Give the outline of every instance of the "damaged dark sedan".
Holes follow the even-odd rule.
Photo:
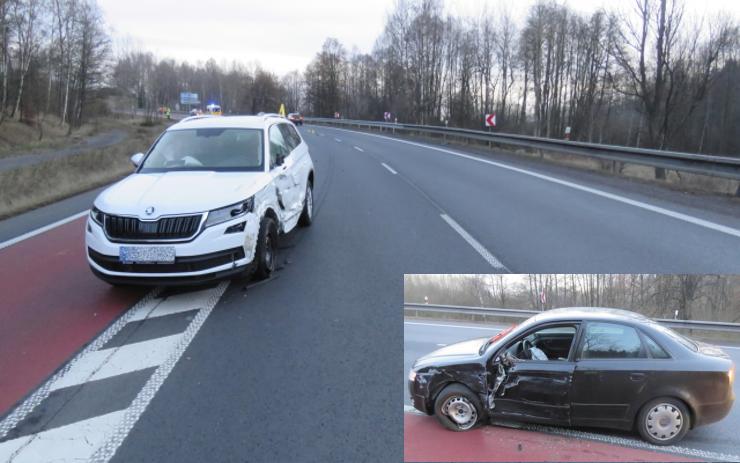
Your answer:
[[[434,414],[445,427],[454,431],[464,431],[489,420],[509,420],[566,426],[591,426],[637,431],[648,443],[667,445],[677,443],[691,428],[720,420],[728,414],[734,402],[733,384],[735,365],[720,348],[692,340],[644,316],[624,310],[592,308],[553,309],[537,315],[488,339],[482,338],[446,346],[417,360],[409,374],[409,388],[414,408],[430,415]]]

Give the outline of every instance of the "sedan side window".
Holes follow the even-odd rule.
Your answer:
[[[281,133],[285,141],[288,148],[288,152],[292,152],[292,151],[298,144],[294,139],[289,129],[291,127],[287,124],[279,124],[278,126]]]
[[[661,359],[665,359],[670,358],[669,354],[659,345],[651,338],[647,335],[643,333],[643,337],[646,345],[650,353],[651,357]]]
[[[270,158],[270,170],[277,165],[278,154],[282,154],[282,156],[286,156],[290,153],[290,149],[288,146],[278,125],[272,125],[269,130]]]
[[[635,329],[625,325],[614,323],[592,322],[587,324],[583,338],[581,349],[580,359],[613,359],[636,358],[645,358],[646,354],[639,335]]]
[[[506,354],[518,360],[554,360],[565,361],[568,359],[570,350],[578,327],[571,325],[564,326],[552,326],[541,329],[531,333],[519,339],[507,348]]]

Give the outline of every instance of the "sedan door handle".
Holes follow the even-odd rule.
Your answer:
[[[645,373],[631,373],[630,376],[630,380],[637,382],[642,381],[644,380],[646,376]]]

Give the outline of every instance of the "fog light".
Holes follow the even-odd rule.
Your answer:
[[[231,226],[226,229],[224,233],[227,234],[232,233],[243,232],[245,229],[246,222],[241,222],[241,223],[234,225]]]

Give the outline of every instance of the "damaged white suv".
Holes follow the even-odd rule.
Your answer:
[[[155,142],[147,154],[139,153],[131,157],[137,171],[102,192],[94,202],[87,225],[86,242],[88,260],[92,270],[99,278],[114,284],[161,284],[198,283],[252,271],[260,278],[267,278],[275,270],[278,235],[292,230],[299,224],[306,226],[312,223],[314,169],[308,148],[293,124],[282,118],[273,116],[246,116],[224,117],[195,116],[185,119],[167,129]]]

